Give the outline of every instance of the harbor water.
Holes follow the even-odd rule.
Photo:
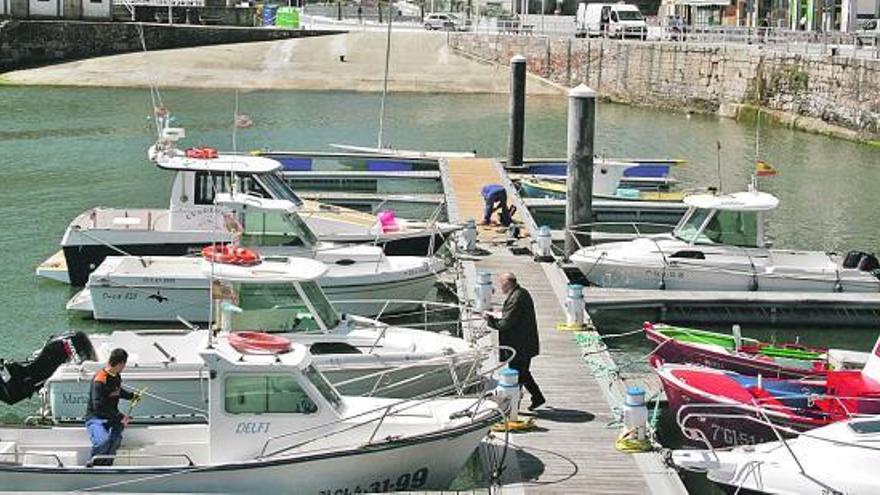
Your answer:
[[[124,325],[100,323],[67,314],[63,306],[76,289],[36,278],[34,268],[56,250],[69,220],[89,207],[165,207],[171,177],[146,160],[146,150],[156,136],[150,120],[153,106],[148,90],[126,89],[22,88],[0,86],[0,171],[4,182],[0,234],[4,268],[0,273],[0,305],[5,311],[5,329],[0,334],[1,357],[22,358],[52,335],[73,329],[102,333]],[[778,196],[781,202],[767,229],[776,247],[811,249],[844,252],[852,248],[872,252],[880,247],[880,223],[873,184],[880,183],[878,149],[765,124],[760,125],[759,155],[778,169],[778,176],[760,179],[760,188]],[[239,95],[240,112],[252,118],[254,126],[233,132],[234,92],[211,90],[164,90],[164,102],[176,118],[175,125],[187,128],[186,146],[211,146],[226,150],[332,151],[328,143],[375,146],[380,95],[348,92],[247,92]],[[755,167],[756,125],[708,116],[696,116],[600,103],[596,144],[599,154],[610,157],[680,158],[688,161],[671,172],[683,189],[720,185],[726,191],[744,190]],[[405,149],[448,150],[476,150],[480,156],[504,157],[507,146],[507,100],[505,96],[394,94],[388,101],[384,145]],[[567,102],[565,97],[530,97],[526,107],[525,157],[561,157],[565,152]],[[865,329],[771,328],[743,328],[746,335],[771,340],[793,340],[797,335],[803,343],[866,350],[877,334]],[[642,358],[651,348],[638,334],[610,343],[616,359],[634,367],[644,366]],[[619,333],[638,328],[644,315],[604,315],[597,322],[602,333]],[[0,419],[13,420],[27,414],[32,401],[18,407],[0,406]]]

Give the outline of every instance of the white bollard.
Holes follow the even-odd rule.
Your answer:
[[[624,407],[624,425],[626,432],[635,431],[635,439],[640,440],[647,440],[647,427],[648,411],[645,402],[645,391],[639,387],[635,386],[627,389]]]
[[[732,325],[732,330],[735,346],[735,351],[739,352],[742,346],[742,342],[741,327],[737,324]]]
[[[492,296],[494,291],[491,272],[481,271],[477,273],[477,276],[475,290],[475,300],[474,309],[478,312],[489,311],[492,307]]]
[[[460,247],[466,252],[472,252],[476,250],[477,232],[476,224],[475,220],[472,219],[467,221],[460,237]]]
[[[541,262],[546,262],[553,261],[552,248],[552,239],[551,230],[549,226],[544,225],[539,227],[536,240],[536,245],[535,260]]]
[[[518,380],[518,371],[505,367],[500,370],[498,384],[495,390],[495,395],[500,408],[505,413],[507,422],[514,422],[518,420],[518,412],[521,395]]]
[[[568,295],[565,303],[566,315],[566,326],[570,328],[583,328],[585,320],[585,302],[583,292],[583,286],[579,284],[570,284],[568,287]]]

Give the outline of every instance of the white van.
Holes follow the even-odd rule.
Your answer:
[[[647,35],[647,23],[636,5],[622,3],[580,3],[576,15],[576,36],[581,37],[606,35],[610,37],[637,37],[644,40]]]

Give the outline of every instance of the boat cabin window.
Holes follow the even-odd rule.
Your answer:
[[[333,408],[338,409],[342,402],[342,400],[335,388],[331,385],[324,375],[317,370],[311,363],[304,371],[305,377],[310,381]]]
[[[295,284],[261,284],[249,283],[238,285],[238,307],[242,309],[242,313],[232,313],[232,328],[236,330],[251,330],[285,332],[310,332],[323,330],[320,322],[327,322],[335,327],[338,317],[330,304],[324,299],[318,300],[317,318],[296,289]]]
[[[281,199],[290,201],[295,205],[300,206],[302,201],[283,180],[273,173],[256,174],[239,173],[235,174],[218,172],[196,172],[195,203],[205,205],[213,204],[217,193],[230,193],[233,176],[237,182],[237,192],[267,199]]]
[[[746,247],[757,247],[757,236],[758,216],[756,212],[744,211],[695,209],[684,217],[675,230],[674,235],[687,243],[702,244],[719,244]]]
[[[224,385],[225,407],[226,412],[233,414],[291,413],[310,414],[317,412],[318,408],[315,403],[299,385],[295,377],[291,375],[240,375],[226,377]]]
[[[297,246],[302,245],[311,246],[317,243],[317,238],[313,232],[297,213],[277,210],[263,210],[251,208],[244,208],[237,216],[243,231],[241,240],[242,244],[252,246]]]

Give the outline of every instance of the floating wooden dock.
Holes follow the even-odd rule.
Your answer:
[[[505,492],[511,489],[532,493],[677,494],[686,492],[677,474],[665,466],[657,453],[623,454],[613,447],[620,429],[609,429],[605,424],[615,419],[611,404],[627,384],[614,374],[596,378],[584,360],[572,334],[556,330],[556,324],[565,319],[562,307],[568,282],[562,270],[553,263],[536,264],[529,255],[516,255],[504,244],[504,234],[494,229],[481,228],[479,245],[490,253],[486,257],[462,261],[463,275],[459,288],[462,296],[471,300],[477,270],[498,273],[510,271],[516,274],[521,284],[529,290],[534,298],[541,339],[541,355],[532,361],[532,371],[548,400],[547,406],[536,413],[537,430],[511,436],[516,454],[508,460],[505,478]],[[461,222],[471,219],[480,220],[484,211],[480,188],[489,183],[505,184],[511,200],[520,207],[519,217],[529,231],[535,232],[535,224],[500,165],[491,160],[462,159],[443,162],[441,168],[450,220]],[[606,351],[595,357],[611,369],[615,365]],[[500,305],[501,293],[494,297]]]
[[[585,291],[588,309],[592,313],[603,311],[617,311],[637,309],[652,310],[656,311],[656,320],[673,322],[722,323],[747,323],[793,325],[843,325],[876,327],[880,321],[880,293],[845,293],[682,291],[611,289],[589,287]]]

